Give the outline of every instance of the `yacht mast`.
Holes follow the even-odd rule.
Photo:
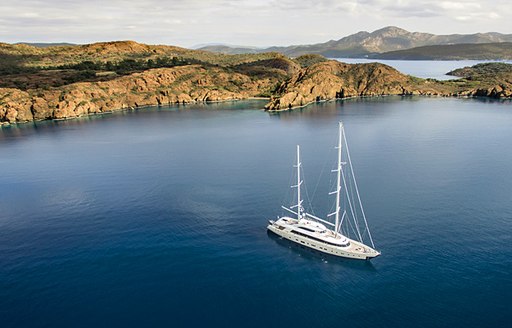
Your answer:
[[[300,172],[301,172],[300,151],[300,147],[301,146],[297,145],[297,165],[294,166],[297,168],[297,185],[291,187],[296,187],[297,189],[297,203],[298,204],[293,207],[297,207],[297,220],[300,220],[302,216],[302,207],[301,190],[301,186],[302,182]]]
[[[339,125],[338,147],[337,145],[338,152],[338,157],[337,170],[336,168],[337,174],[336,199],[335,225],[335,233],[337,234],[339,230],[340,210],[340,197],[341,185],[342,163],[342,136],[343,124],[340,120]]]

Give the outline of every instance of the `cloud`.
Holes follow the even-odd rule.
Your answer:
[[[508,0],[456,0],[452,1],[416,0],[212,0],[146,0],[142,1],[120,0],[27,0],[21,1],[3,0],[0,4],[0,41],[14,42],[21,41],[66,41],[79,43],[120,39],[134,39],[141,42],[175,44],[189,46],[200,43],[221,42],[262,46],[320,42],[338,38],[363,30],[370,31],[389,25],[395,25],[409,30],[442,34],[483,32],[487,31],[510,32],[512,25],[507,18],[512,16],[512,3]]]
[[[483,1],[475,0],[432,1],[430,0],[418,0],[414,1],[406,0],[368,0],[359,2],[368,7],[379,8],[385,11],[386,14],[404,18],[419,17],[443,17],[448,20],[452,17],[460,16],[477,17],[486,17],[481,13],[487,12],[495,8],[501,8],[503,13],[512,14],[512,6],[509,1],[501,0],[492,1],[488,0]]]

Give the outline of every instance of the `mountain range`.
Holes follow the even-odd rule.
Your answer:
[[[308,45],[295,45],[283,47],[256,48],[250,47],[233,47],[220,45],[208,46],[199,49],[203,50],[227,54],[257,53],[268,52],[278,52],[291,57],[299,56],[305,54],[319,54],[331,58],[352,57],[356,58],[379,57],[376,55],[394,51],[400,51],[418,47],[461,44],[482,44],[493,43],[512,42],[512,34],[503,34],[495,32],[470,34],[461,34],[437,35],[428,33],[412,32],[393,26],[389,26],[372,32],[363,31],[344,37],[338,40],[331,40],[327,42]]]

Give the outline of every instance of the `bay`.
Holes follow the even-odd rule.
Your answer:
[[[172,107],[158,107],[67,121],[43,122],[0,129],[0,321],[3,327],[25,327],[156,326],[331,327],[341,325],[356,327],[455,327],[506,326],[512,319],[509,309],[512,292],[512,201],[511,102],[471,99],[387,97],[320,103],[301,110],[271,115],[260,110],[265,102],[254,101]],[[267,220],[283,214],[280,206],[287,203],[296,143],[301,145],[306,185],[316,215],[326,215],[334,200],[327,195],[331,178],[328,173],[335,156],[337,121],[344,122],[361,194],[377,249],[383,254],[370,262],[335,260],[288,244],[266,233]]]
[[[500,61],[478,60],[392,60],[376,59],[354,58],[333,58],[333,59],[350,64],[378,62],[392,67],[405,74],[423,78],[430,78],[440,80],[458,79],[459,77],[447,75],[445,74],[457,68],[470,67],[482,63],[500,62],[512,64],[512,61]]]

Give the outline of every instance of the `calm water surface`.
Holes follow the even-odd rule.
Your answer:
[[[388,97],[376,99],[325,103],[281,115],[269,115],[259,110],[262,102],[249,102],[150,109],[62,122],[49,122],[0,129],[0,327],[108,327],[112,326],[221,327],[339,327],[504,327],[512,322],[511,306],[512,288],[512,103],[472,100]],[[343,119],[359,184],[374,240],[382,255],[371,262],[335,260],[292,246],[266,233],[267,220],[281,214],[280,204],[286,203],[296,144],[301,144],[306,182],[317,215],[328,213],[332,200],[326,195],[329,190],[329,167],[334,161],[337,121]]]
[[[431,78],[441,80],[457,79],[458,77],[447,75],[445,74],[455,69],[473,66],[480,63],[496,62],[497,61],[479,60],[461,60],[457,61],[435,60],[391,60],[375,59],[353,58],[334,58],[336,60],[347,63],[364,63],[379,62],[393,67],[402,73],[422,78]],[[512,64],[512,61],[498,61],[500,62]]]

